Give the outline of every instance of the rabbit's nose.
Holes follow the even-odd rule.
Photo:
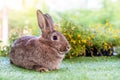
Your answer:
[[[66,47],[66,50],[69,51],[70,50],[70,46]]]

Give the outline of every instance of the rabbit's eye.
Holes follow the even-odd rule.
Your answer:
[[[57,36],[53,36],[53,40],[57,40],[58,39]]]

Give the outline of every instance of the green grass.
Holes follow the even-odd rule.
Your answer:
[[[21,68],[20,68],[9,63],[9,58],[7,57],[0,57],[0,80],[120,80],[120,58],[116,57],[97,57],[93,58],[89,57],[82,57],[70,59],[65,59],[62,63],[59,70],[54,71],[44,72],[43,73],[37,72],[33,70],[28,70]]]

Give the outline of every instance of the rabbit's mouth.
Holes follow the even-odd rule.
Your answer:
[[[59,52],[59,54],[64,55],[66,53],[64,52]]]
[[[69,52],[70,50],[70,48],[64,51],[59,51],[59,54],[63,55]]]
[[[59,52],[59,54],[63,55],[68,52],[65,51],[63,52]]]
[[[69,52],[70,50],[70,46],[66,47],[62,47],[60,51],[60,54],[65,54]]]
[[[59,52],[58,50],[57,55],[57,57],[62,58],[66,55],[65,54],[64,52]]]
[[[70,49],[69,49],[65,51],[63,51],[57,50],[57,56],[61,58],[63,58],[64,57],[66,53],[68,53]]]

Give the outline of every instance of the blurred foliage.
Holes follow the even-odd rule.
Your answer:
[[[1,40],[0,42],[0,56],[8,56],[9,52],[13,42],[19,37],[19,35],[16,31],[16,33],[12,33],[9,38],[7,46],[6,44],[5,46]]]
[[[14,11],[9,11],[9,23],[10,33],[17,32],[15,31],[19,32],[20,35],[24,35],[24,30],[27,30],[28,32],[28,34],[39,35],[40,33],[39,26],[38,28],[36,14],[36,10],[32,9],[28,9],[27,11],[16,11],[12,10]],[[13,17],[14,16],[16,17]]]
[[[116,47],[116,53],[118,53],[117,57],[119,57],[120,59],[120,47]]]
[[[66,36],[70,43],[72,48],[71,49],[71,50],[67,57],[71,58],[75,56],[86,55],[86,49],[88,49],[90,53],[94,53],[92,52],[95,46],[95,49],[97,49],[98,53],[101,53],[101,50],[105,51],[110,50],[109,52],[111,55],[111,48],[114,46],[119,46],[120,44],[120,34],[119,30],[120,26],[119,27],[120,20],[119,22],[120,16],[117,14],[120,13],[119,6],[120,1],[114,2],[114,3],[110,0],[111,1],[107,1],[103,0],[103,7],[101,9],[93,10],[92,9],[90,10],[86,9],[82,10],[83,9],[77,10],[67,11],[60,13],[61,12],[57,13],[60,17],[59,18],[60,21],[57,23],[61,25],[61,30],[65,36]],[[120,54],[119,52],[118,54]]]
[[[92,49],[97,49],[97,50],[100,54],[101,50],[102,50],[106,51],[111,49],[114,46],[119,46],[120,44],[120,37],[119,35],[120,33],[118,29],[114,29],[114,28],[111,23],[107,20],[106,19],[106,24],[90,25],[92,26],[85,27],[80,25],[76,25],[71,22],[69,22],[68,18],[66,21],[65,19],[61,21],[62,25],[61,23],[61,30],[63,34],[64,34],[70,43],[71,45],[71,50],[67,57],[71,58],[75,56],[77,57],[82,55],[86,55],[86,49],[89,50],[90,54],[91,53],[91,56],[95,56],[93,55],[92,54],[95,51]],[[109,54],[111,54],[110,51]]]
[[[48,8],[44,2],[43,7],[43,12],[47,12],[52,16],[55,23],[56,24],[61,27],[57,27],[59,31],[61,31],[66,37],[70,43],[72,48],[70,52],[67,57],[71,58],[75,56],[78,56],[85,55],[86,49],[87,48],[92,51],[93,47],[97,48],[98,52],[102,49],[104,49],[108,50],[110,47],[115,46],[119,46],[120,44],[120,30],[119,32],[120,26],[120,9],[119,7],[120,1],[118,0],[116,2],[112,2],[112,0],[106,1],[108,0],[102,0],[102,8],[98,9],[76,9],[68,11],[60,12],[53,12],[49,10],[49,6]],[[37,23],[36,10],[37,9],[30,8],[22,11],[20,11],[10,10],[9,13],[9,34],[10,40],[9,38],[10,45],[18,36],[27,35],[32,35],[39,36],[41,33]],[[1,51],[3,50],[2,48]],[[4,51],[6,51],[5,49]]]

